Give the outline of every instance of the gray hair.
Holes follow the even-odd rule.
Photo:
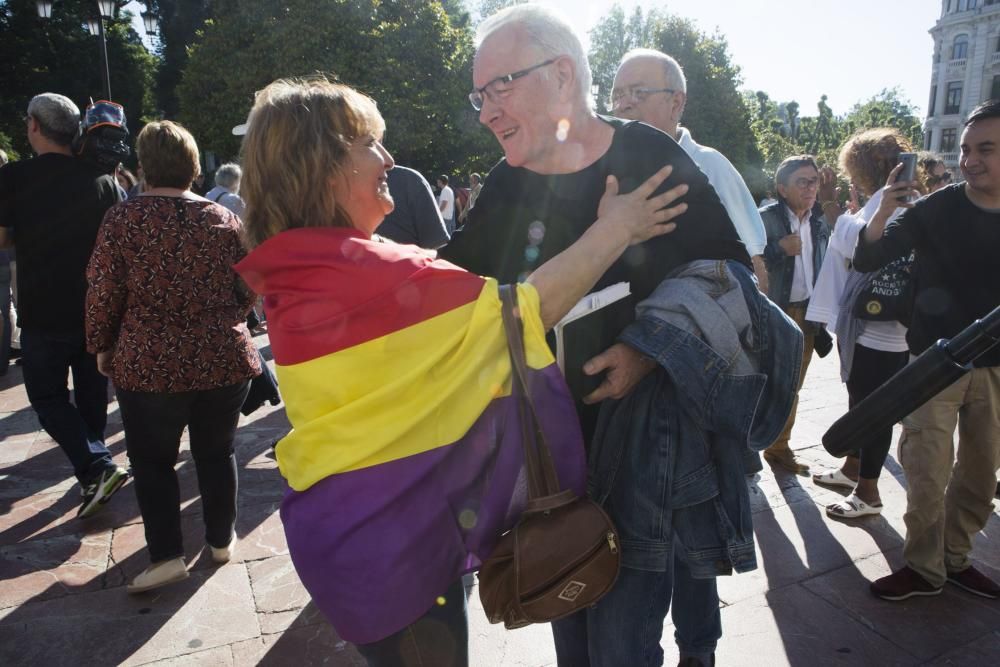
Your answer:
[[[27,113],[39,123],[41,133],[50,140],[62,145],[67,146],[71,144],[79,128],[80,118],[80,111],[74,102],[67,97],[53,93],[43,93],[33,97],[28,106]]]
[[[668,85],[686,94],[686,78],[680,65],[674,58],[660,51],[646,48],[639,48],[628,51],[623,57],[619,65],[619,68],[629,61],[635,58],[651,58],[660,62],[664,69]]]
[[[216,185],[229,189],[234,188],[239,182],[242,175],[242,171],[239,165],[234,163],[227,163],[220,166],[215,173],[215,181]]]
[[[542,56],[549,58],[567,56],[573,62],[577,80],[579,98],[590,108],[592,101],[591,97],[592,73],[580,38],[566,20],[559,14],[542,6],[530,3],[511,6],[494,14],[481,23],[477,30],[475,43],[477,50],[487,38],[502,28],[515,24],[524,31],[529,41],[534,44]]]

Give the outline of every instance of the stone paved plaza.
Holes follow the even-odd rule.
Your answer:
[[[41,429],[27,402],[18,366],[0,379],[0,665],[50,667],[100,665],[242,666],[247,665],[362,665],[352,646],[341,641],[310,602],[290,563],[277,511],[283,488],[269,445],[289,428],[281,407],[261,409],[241,422],[237,440],[240,487],[239,541],[234,562],[215,568],[203,544],[196,479],[188,450],[184,449],[179,462],[187,559],[193,575],[181,584],[138,596],[126,595],[124,585],[147,565],[142,526],[131,486],[127,486],[97,516],[85,521],[74,519],[80,495],[65,457]],[[983,600],[948,585],[941,596],[889,604],[871,597],[866,584],[900,564],[905,502],[904,480],[893,449],[882,479],[885,514],[851,522],[828,520],[822,508],[839,494],[814,486],[809,479],[766,470],[751,487],[760,569],[720,581],[724,635],[716,655],[719,666],[842,665],[961,665],[977,667],[1000,664],[1000,601]],[[508,632],[485,621],[474,586],[470,591],[472,664],[478,667],[544,666],[556,662],[548,626],[539,626]],[[846,398],[834,356],[814,361],[801,400],[793,445],[813,466],[833,463],[819,444],[821,433],[845,410]],[[1000,517],[995,512],[984,532],[978,536],[974,556],[983,570],[1000,579]],[[126,464],[118,404],[111,404],[108,442],[119,464]],[[677,663],[670,626],[664,632],[667,666]],[[258,345],[267,346],[266,336],[257,336]]]

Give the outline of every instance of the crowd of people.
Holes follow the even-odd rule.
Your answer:
[[[26,132],[36,157],[0,167],[0,246],[17,249],[17,309],[25,390],[42,426],[69,458],[83,495],[78,517],[92,516],[132,477],[151,563],[126,589],[139,594],[186,578],[176,465],[182,432],[187,427],[203,505],[205,540],[216,563],[228,562],[237,546],[235,439],[240,408],[263,367],[245,320],[260,297],[292,431],[275,448],[287,489],[280,511],[292,560],[313,601],[371,665],[468,665],[468,615],[461,577],[482,564],[525,507],[523,436],[526,416],[511,388],[511,365],[501,315],[500,286],[515,285],[535,413],[563,487],[598,501],[616,527],[622,565],[615,585],[597,604],[551,623],[559,665],[661,665],[663,621],[671,613],[682,666],[713,665],[722,628],[716,579],[757,567],[748,485],[764,463],[797,474],[811,472],[790,446],[799,396],[812,356],[836,351],[852,408],[940,338],[950,338],[1000,306],[1000,151],[1000,101],[981,104],[965,120],[958,183],[937,156],[921,154],[913,180],[899,178],[909,141],[892,127],[861,130],[842,145],[837,165],[819,165],[811,155],[790,155],[775,170],[775,199],[758,209],[739,173],[718,150],[697,144],[682,120],[689,91],[682,68],[670,55],[644,48],[625,54],[614,77],[611,117],[591,110],[591,72],[578,36],[559,15],[530,3],[500,11],[479,26],[470,102],[505,154],[484,179],[474,173],[462,198],[441,174],[436,197],[420,173],[396,164],[381,142],[386,127],[374,100],[344,85],[320,78],[277,80],[258,93],[245,125],[240,165],[224,164],[204,197],[194,191],[201,172],[197,144],[187,129],[169,120],[148,123],[136,137],[139,177],[121,167],[110,175],[72,153],[80,110],[61,94],[41,93],[27,104]],[[971,563],[972,539],[990,518],[1000,462],[1000,346],[993,346],[960,379],[905,418],[898,449],[907,484],[905,567],[871,583],[871,593],[887,601],[935,595],[949,582],[983,598],[1000,598],[1000,587]],[[893,423],[873,427],[836,469],[815,471],[813,482],[849,492],[825,509],[831,517],[851,521],[882,512],[878,481],[892,443]],[[563,365],[585,381],[566,383],[546,334],[589,292],[625,282],[628,299],[591,315]],[[110,378],[123,418],[130,471],[115,464],[104,442]],[[893,280],[905,287],[891,304],[877,285]],[[8,259],[0,253],[0,291],[10,297]],[[4,306],[4,352],[13,325]],[[851,183],[851,196],[842,197],[837,176]]]

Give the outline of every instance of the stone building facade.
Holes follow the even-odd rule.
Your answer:
[[[964,119],[973,108],[983,101],[994,98],[1000,99],[1000,0],[941,0],[941,16],[930,32],[934,42],[931,83],[927,117],[924,126],[924,148],[940,153],[951,167],[958,166],[959,142]]]

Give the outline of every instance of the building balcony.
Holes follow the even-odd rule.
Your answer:
[[[996,64],[1000,63],[1000,51],[997,51],[991,55],[990,63],[995,65]]]
[[[949,79],[963,78],[966,70],[967,58],[962,58],[960,59],[955,59],[948,61],[945,71],[945,77]]]

